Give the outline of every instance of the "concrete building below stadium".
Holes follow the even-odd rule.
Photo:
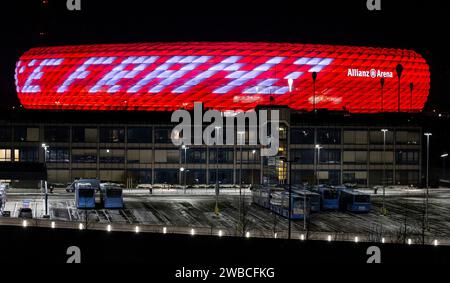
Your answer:
[[[387,113],[377,114],[355,114],[321,111],[315,113],[298,111],[283,107],[276,107],[280,112],[280,147],[276,157],[260,157],[260,146],[191,146],[185,151],[180,147],[174,146],[170,137],[174,124],[170,122],[170,112],[69,112],[21,110],[4,115],[0,120],[0,162],[38,162],[46,164],[49,182],[65,184],[77,178],[93,178],[122,183],[128,187],[134,187],[139,184],[184,184],[186,176],[186,184],[215,184],[217,175],[221,184],[239,184],[241,179],[245,184],[274,183],[287,183],[288,177],[287,165],[280,160],[296,160],[292,164],[292,182],[316,184],[317,180],[323,184],[334,184],[349,183],[364,187],[385,184],[417,185],[421,183],[423,136],[421,125],[414,123],[416,114]],[[42,146],[43,142],[49,146],[46,157]],[[384,135],[382,129],[389,130]],[[180,168],[188,169],[181,173]]]

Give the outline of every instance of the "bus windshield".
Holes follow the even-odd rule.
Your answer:
[[[94,190],[92,189],[79,189],[78,192],[79,196],[82,197],[92,197],[94,194]]]
[[[370,196],[368,195],[356,195],[355,198],[355,202],[362,203],[369,203],[370,201]]]
[[[106,191],[108,196],[111,197],[120,197],[122,194],[122,190],[120,189],[109,189]]]

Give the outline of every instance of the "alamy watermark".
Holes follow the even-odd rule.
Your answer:
[[[248,134],[248,145],[261,145],[261,156],[273,156],[277,155],[279,147],[279,110],[259,110],[257,114],[256,110],[229,112],[223,112],[216,110],[209,110],[203,113],[202,103],[194,102],[193,120],[190,112],[186,110],[177,110],[172,113],[171,122],[178,122],[179,124],[174,127],[171,134],[172,143],[177,146],[186,145],[235,145],[235,140],[237,145],[246,145],[246,140],[245,135]],[[203,122],[211,123],[203,130]],[[270,119],[267,118],[270,113]],[[235,123],[237,128],[235,132]]]
[[[77,10],[78,11],[82,10],[81,9],[81,0],[67,0],[66,5],[67,9],[71,11]]]
[[[366,5],[367,9],[371,11],[376,10],[378,11],[381,10],[381,0],[367,0]]]

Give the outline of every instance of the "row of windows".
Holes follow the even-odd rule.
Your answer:
[[[234,171],[230,169],[209,170],[209,177],[207,181],[207,171],[204,169],[190,169],[184,172],[181,172],[176,169],[154,169],[154,183],[163,184],[179,184],[181,180],[182,185],[186,176],[186,184],[215,184],[217,180],[221,184],[234,184],[234,175],[235,173],[238,180],[241,174],[239,170]],[[125,178],[130,179],[133,184],[152,183],[152,169],[138,169],[136,170],[127,170],[127,175],[125,176],[125,170],[99,170],[99,177],[101,180],[118,182],[124,182]],[[69,170],[48,170],[48,177],[51,182],[69,182]],[[242,176],[241,180],[246,184],[255,183],[259,183],[260,177],[260,170],[254,170],[244,169],[242,172]],[[87,169],[85,170],[72,170],[72,176],[74,179],[79,178],[97,178],[97,170]],[[217,174],[218,179],[215,178]]]
[[[316,129],[317,138],[315,140],[315,130],[312,128],[291,128],[290,140],[292,144],[339,144],[343,141],[344,144],[384,144],[394,144],[394,131],[388,131],[384,133],[379,130],[344,130],[343,132],[338,128],[323,128]],[[125,135],[128,143],[152,143],[152,133],[153,127],[128,127],[125,131],[125,127],[101,127],[98,129],[95,127],[78,127],[74,126],[72,129],[72,142],[95,142],[99,141],[105,143],[120,143],[125,142]],[[12,137],[12,132],[11,127],[0,127],[0,141],[11,141],[11,137],[15,141],[39,141],[39,127],[14,127],[14,137]],[[44,128],[44,136],[43,140],[47,142],[70,142],[70,128],[66,126],[49,126]],[[407,131],[397,130],[395,133],[395,140],[396,144],[409,144],[413,145],[420,144],[420,132],[416,131]],[[171,139],[172,127],[155,127],[154,132],[154,136],[155,143],[172,143]],[[222,138],[226,140],[226,130],[219,134]],[[246,132],[245,138],[247,143],[249,138],[249,134],[254,132]],[[287,132],[281,131],[280,134]]]
[[[373,130],[369,131],[365,130],[344,130],[342,135],[341,129],[317,129],[317,140],[315,141],[313,128],[291,128],[291,144],[341,144],[342,139],[344,144],[368,144],[369,142],[372,144],[394,144],[394,131],[388,131],[384,133],[380,130]],[[395,133],[395,140],[396,144],[404,144],[415,145],[420,144],[420,132],[416,131],[405,131],[397,130]]]

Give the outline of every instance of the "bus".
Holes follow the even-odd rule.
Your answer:
[[[302,188],[297,187],[292,189],[292,192],[296,194],[305,202],[305,196],[306,198],[306,202],[311,212],[319,212],[320,210],[321,201],[321,197],[318,193],[307,190],[303,188]]]
[[[104,208],[111,209],[122,209],[124,205],[123,199],[122,188],[119,186],[114,184],[110,184],[106,183],[107,184],[101,184],[100,187],[100,198]]]
[[[267,187],[257,187],[259,188],[254,188],[252,191],[252,202],[258,205],[267,209],[270,209],[271,189]]]
[[[335,188],[329,187],[319,187],[318,190],[319,195],[320,193],[321,201],[321,209],[324,210],[338,210],[339,208],[339,190]]]
[[[270,205],[270,209],[277,214],[287,218],[289,217],[289,191],[275,191],[271,193]],[[305,202],[304,197],[296,193],[292,192],[291,197],[291,219],[297,220],[304,219],[305,213],[307,218],[311,210],[310,209],[309,203],[307,200],[305,208]]]
[[[75,189],[75,199],[76,207],[79,209],[94,209],[95,207],[95,192],[96,188],[94,187],[89,183],[86,183],[78,182],[74,185]]]
[[[355,190],[348,189],[344,189],[339,191],[339,205],[340,209],[352,212],[358,212],[365,213],[370,212],[371,206],[370,195],[365,193],[360,192]]]

